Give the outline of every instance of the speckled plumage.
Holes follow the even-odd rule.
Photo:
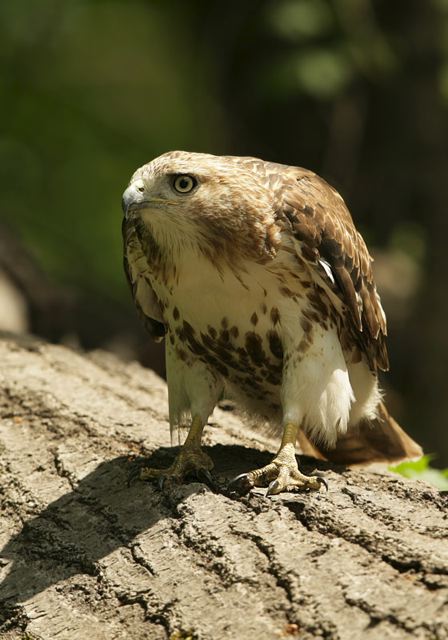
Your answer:
[[[377,369],[388,369],[385,316],[374,283],[369,253],[340,195],[320,177],[308,170],[271,163],[252,158],[224,157],[173,151],[163,155],[136,171],[126,192],[130,201],[123,224],[125,267],[135,301],[153,337],[166,339],[167,366],[171,427],[187,423],[191,415],[200,415],[205,422],[222,394],[235,398],[246,410],[267,419],[275,429],[287,423],[299,423],[305,433],[329,458],[334,447],[343,460],[344,443],[350,442],[347,459],[397,458],[416,454],[418,448],[384,412],[378,387]],[[353,433],[369,428],[378,431],[380,422],[383,441],[372,446],[353,441]],[[191,193],[175,193],[172,180],[179,175],[192,176],[197,183]],[[394,446],[386,432],[394,431]]]

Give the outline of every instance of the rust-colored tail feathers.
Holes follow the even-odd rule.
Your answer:
[[[335,448],[331,450],[311,443],[301,431],[299,435],[299,444],[303,454],[325,459],[340,464],[366,464],[374,462],[393,462],[420,457],[423,453],[422,448],[409,436],[405,432],[389,414],[384,404],[380,402],[379,411],[379,417],[373,421],[369,420],[362,421],[357,427],[348,430],[346,434],[339,438]]]

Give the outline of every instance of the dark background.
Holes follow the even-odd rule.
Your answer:
[[[0,327],[34,332],[47,338],[87,348],[104,347],[162,370],[162,352],[148,341],[138,322],[121,270],[120,197],[135,168],[167,150],[179,149],[254,156],[315,169],[342,192],[376,259],[376,277],[389,320],[391,371],[383,380],[392,412],[437,458],[435,465],[448,463],[448,362],[447,303],[448,89],[448,0],[266,0],[242,2],[127,0],[38,0],[0,3]]]

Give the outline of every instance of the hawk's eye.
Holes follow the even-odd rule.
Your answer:
[[[197,183],[196,179],[189,175],[179,175],[174,179],[173,186],[176,191],[180,193],[187,193],[193,190]]]

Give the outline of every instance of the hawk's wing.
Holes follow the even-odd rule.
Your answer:
[[[134,226],[134,225],[124,218],[122,227],[124,258],[124,268],[127,279],[130,286],[133,298],[139,312],[146,328],[150,334],[156,341],[160,341],[165,335],[165,328],[159,302],[154,292],[147,274],[148,268],[147,258],[144,254]]]
[[[385,315],[375,285],[372,272],[372,259],[361,235],[357,232],[350,214],[341,196],[328,183],[312,172],[297,168],[288,168],[285,180],[279,193],[279,204],[278,215],[289,227],[295,239],[299,241],[301,257],[309,264],[326,288],[332,291],[343,304],[345,321],[350,323],[349,332],[353,342],[359,346],[366,355],[372,367],[387,370],[389,365],[385,339],[387,332]]]

